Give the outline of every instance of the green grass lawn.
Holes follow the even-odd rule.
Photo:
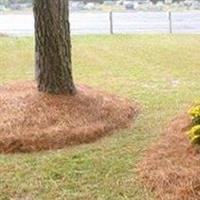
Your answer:
[[[79,36],[73,37],[73,58],[74,74],[76,82],[89,85],[93,87],[111,92],[128,98],[139,103],[141,107],[141,113],[131,130],[123,130],[111,136],[102,139],[96,143],[67,148],[62,150],[30,154],[0,155],[0,200],[20,199],[27,200],[122,200],[149,200],[154,199],[152,194],[137,184],[135,171],[137,163],[141,160],[144,151],[159,135],[167,122],[181,112],[185,111],[189,104],[200,95],[200,35],[135,35],[129,36],[116,35],[112,36]],[[0,83],[4,84],[12,80],[18,80],[33,79],[34,66],[33,49],[33,38],[0,38]]]

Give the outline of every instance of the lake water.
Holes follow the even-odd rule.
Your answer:
[[[169,20],[167,12],[121,12],[119,13],[113,13],[113,25],[114,33],[169,33]],[[74,12],[70,14],[71,30],[72,34],[109,34],[110,30],[109,13],[95,12]],[[33,35],[34,31],[34,20],[32,14],[12,14],[6,15],[0,15],[0,32],[14,35],[23,36]],[[200,12],[176,12],[172,14],[172,24],[173,32],[178,33],[200,33]]]

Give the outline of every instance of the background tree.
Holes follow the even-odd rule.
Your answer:
[[[0,0],[0,4],[2,4],[8,6],[11,4],[16,3],[30,3],[35,0]],[[102,3],[107,0],[71,0],[72,1],[81,1],[86,3],[91,2],[98,3]],[[156,3],[160,1],[164,2],[166,0],[150,0],[154,3]],[[184,1],[186,0],[171,0],[174,2],[179,2]],[[115,2],[118,0],[112,0]],[[132,0],[130,1],[134,1],[136,0]],[[199,1],[200,1],[200,0],[196,0]],[[108,0],[109,1],[111,0]]]
[[[72,73],[71,50],[71,43],[70,32],[69,17],[68,0],[34,0],[33,2],[35,21],[35,48],[36,66],[35,70],[37,83],[39,91],[52,93],[57,94],[63,93],[74,94],[75,92],[75,87],[73,82]]]

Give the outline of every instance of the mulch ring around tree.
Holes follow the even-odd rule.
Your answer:
[[[67,146],[83,143],[89,143],[118,129],[126,128],[130,125],[132,120],[137,116],[138,110],[136,105],[126,99],[111,95],[104,92],[92,89],[86,86],[77,86],[77,93],[75,96],[61,95],[54,95],[39,93],[34,82],[17,82],[4,86],[0,86],[0,153],[28,152],[63,148]]]
[[[8,37],[8,35],[4,33],[1,33],[0,31],[0,37]]]
[[[165,132],[157,142],[147,151],[143,160],[138,167],[139,177],[143,185],[157,194],[158,199],[165,200],[200,200],[200,152],[198,148],[192,147],[187,138],[186,132],[191,123],[191,121],[187,115],[183,114],[171,122],[167,128]]]

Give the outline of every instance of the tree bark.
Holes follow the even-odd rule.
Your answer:
[[[38,87],[38,91],[56,94],[66,93],[69,94],[75,94],[75,87],[73,81],[72,72],[71,49],[70,26],[69,21],[69,17],[68,0],[34,0],[35,33],[35,59],[36,63],[35,72]]]

